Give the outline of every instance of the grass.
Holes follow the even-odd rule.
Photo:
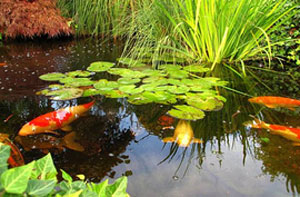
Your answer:
[[[158,55],[168,55],[184,57],[188,60],[194,62],[210,62],[212,70],[217,64],[224,62],[241,62],[255,58],[264,58],[271,59],[272,54],[271,51],[272,44],[269,39],[268,34],[276,29],[280,23],[278,23],[279,19],[288,14],[292,8],[286,10],[284,7],[286,0],[273,1],[269,0],[234,0],[230,1],[226,0],[163,0],[165,1],[154,0],[150,6],[144,7],[136,13],[135,23],[127,30],[129,40],[127,44],[129,50],[128,55],[139,59],[142,55],[152,54],[152,60]]]

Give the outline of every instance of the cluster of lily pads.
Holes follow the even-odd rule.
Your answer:
[[[141,104],[156,103],[168,105],[174,105],[172,109],[168,111],[168,114],[177,118],[191,120],[202,119],[205,115],[203,111],[208,111],[221,109],[226,99],[218,94],[214,88],[217,86],[225,86],[226,82],[214,77],[201,77],[200,75],[210,70],[203,66],[194,64],[186,66],[169,64],[160,65],[158,69],[146,68],[141,70],[134,67],[115,67],[115,63],[99,61],[100,62],[94,62],[84,71],[79,70],[65,73],[51,73],[40,76],[40,79],[48,81],[57,81],[61,84],[55,84],[49,85],[47,89],[40,91],[39,94],[49,96],[55,100],[67,100],[82,97],[86,97],[96,95],[103,95],[112,98],[127,98],[130,103],[139,105]],[[120,77],[116,80],[100,79],[92,79],[94,74],[103,72],[107,72]],[[126,64],[129,60],[120,58],[119,62]],[[140,63],[135,66],[145,66]]]

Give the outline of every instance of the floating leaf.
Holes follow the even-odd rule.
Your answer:
[[[61,73],[55,72],[52,73],[50,73],[39,76],[39,77],[41,80],[50,81],[57,81],[61,79],[66,77],[67,76]]]
[[[56,182],[56,180],[29,180],[28,185],[26,191],[30,196],[45,196],[50,193],[54,189]]]
[[[112,68],[107,71],[107,72],[114,75],[121,75],[126,73],[132,71],[132,70],[125,68]]]
[[[120,86],[119,90],[125,93],[133,95],[134,94],[138,94],[143,92],[145,90],[143,89],[139,87],[140,88],[135,88],[135,85],[126,85],[121,87]]]
[[[139,105],[152,103],[153,101],[141,95],[137,94],[138,95],[133,95],[128,98],[128,102],[132,104]]]
[[[159,69],[170,71],[178,71],[182,69],[182,66],[178,65],[170,64],[164,64],[162,65],[161,66],[160,64]]]
[[[83,90],[78,88],[66,88],[64,89],[52,91],[46,94],[48,96],[52,96],[51,99],[54,100],[68,100],[81,97],[83,93]]]
[[[170,75],[170,78],[181,78],[179,79],[187,78],[189,74],[187,71],[181,70],[168,70],[168,74]]]
[[[108,70],[115,65],[114,63],[110,62],[98,61],[100,62],[95,62],[91,63],[91,64],[87,69],[87,70],[97,72],[103,72]]]
[[[210,71],[210,68],[206,68],[203,66],[195,64],[191,65],[189,65],[184,67],[183,69],[189,72],[193,72],[198,73],[206,72]]]
[[[98,90],[93,88],[88,89],[84,90],[83,95],[82,93],[82,97],[87,97],[101,94],[101,91]]]
[[[72,71],[67,73],[67,76],[74,77],[78,76],[79,77],[87,77],[91,75],[92,73],[87,71],[77,70],[76,71]]]
[[[112,91],[107,91],[103,92],[103,95],[111,98],[124,98],[128,96],[129,95],[125,93],[120,91],[121,90],[110,90]]]
[[[109,91],[115,89],[119,87],[119,84],[117,82],[113,81],[107,81],[106,79],[102,79],[100,80],[93,85],[96,89],[105,91]]]
[[[73,87],[88,86],[92,85],[93,84],[95,83],[88,78],[81,78],[65,77],[67,78],[62,78],[64,79],[59,80],[60,82]]]
[[[178,105],[174,106],[177,109],[172,109],[168,111],[168,114],[176,118],[180,119],[191,120],[195,120],[204,118],[205,115],[203,111],[195,108],[191,106],[183,105]]]
[[[123,72],[119,74],[121,76],[125,78],[142,78],[146,76],[147,75],[142,72],[138,71],[136,71],[128,70],[127,72]]]
[[[135,79],[131,78],[119,78],[117,81],[119,84],[126,85],[134,84],[140,82],[140,79],[136,78]]]
[[[148,69],[144,70],[143,69],[143,73],[147,76],[152,77],[163,77],[167,75],[167,73],[163,71],[159,70]]]
[[[188,104],[199,109],[209,111],[214,110],[218,110],[222,108],[223,106],[223,102],[213,97],[209,97],[205,99],[202,99],[198,97],[188,97],[186,101],[187,101]]]
[[[131,59],[132,58],[121,57],[123,58],[118,58],[118,61],[123,64],[128,65],[130,67],[142,67],[147,65],[141,62],[142,61]]]
[[[176,94],[183,94],[189,92],[190,88],[186,86],[182,85],[181,86],[171,89],[169,92]]]
[[[4,172],[3,173],[1,176],[1,182],[6,192],[16,194],[21,194],[26,190],[28,181],[30,177],[35,161],[23,166],[12,168]]]
[[[155,91],[157,86],[158,86],[158,84],[152,83],[148,84],[144,84],[139,87],[147,91]]]

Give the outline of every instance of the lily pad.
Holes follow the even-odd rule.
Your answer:
[[[91,64],[87,69],[87,70],[97,72],[103,72],[108,70],[115,65],[115,64],[111,62],[97,61],[99,62],[95,62],[91,63]]]
[[[147,65],[143,63],[140,61],[129,58],[123,57],[122,58],[118,58],[118,61],[122,64],[128,65],[130,67],[142,67]]]
[[[59,80],[60,82],[73,87],[88,86],[92,85],[93,83],[94,85],[94,81],[92,81],[88,78],[81,78],[65,77],[67,78],[62,78],[64,79]]]
[[[139,94],[135,95],[133,95],[128,98],[128,102],[132,104],[139,105],[152,103],[153,101]]]
[[[106,71],[109,73],[115,75],[120,75],[124,74],[128,72],[131,72],[132,70],[125,68],[112,68]]]
[[[142,72],[138,71],[136,71],[128,70],[128,71],[120,73],[119,75],[122,75],[120,76],[127,78],[125,77],[130,78],[142,78],[146,76],[147,75]]]
[[[132,79],[134,78],[119,78],[117,81],[119,84],[126,85],[134,84],[140,82],[140,79],[138,78]]]
[[[102,79],[92,85],[94,86],[94,87],[99,90],[106,91],[110,91],[119,87],[119,84],[117,82],[113,81],[109,81],[105,79]]]
[[[154,83],[149,83],[151,84],[144,84],[140,86],[141,88],[147,91],[155,91],[157,86],[158,86],[158,85]]]
[[[182,69],[182,66],[178,65],[170,64],[163,64],[159,66],[159,69],[163,70],[172,71],[177,71]]]
[[[205,99],[202,99],[198,97],[188,97],[187,100],[186,100],[189,105],[202,110],[208,111],[217,110],[221,110],[219,109],[223,108],[223,102],[215,98],[209,97]]]
[[[84,90],[84,91],[82,95],[82,97],[87,97],[96,95],[100,95],[101,93],[102,92],[98,90],[93,88],[88,89]]]
[[[53,96],[49,99],[56,100],[68,100],[81,97],[83,93],[83,90],[78,88],[64,88],[66,89],[62,89],[53,91],[47,93],[46,96]]]
[[[190,75],[189,74],[187,71],[181,70],[168,70],[168,75],[169,73],[170,78],[177,78],[181,79],[186,78]]]
[[[123,92],[128,93],[137,87],[134,85],[125,85],[120,87],[119,86],[119,90]]]
[[[183,94],[189,92],[190,88],[184,85],[182,85],[180,86],[175,88],[170,91],[171,93],[178,94]]]
[[[125,93],[119,90],[110,90],[112,91],[107,91],[103,92],[103,95],[107,97],[114,98],[123,98],[128,97],[128,94]]]
[[[177,109],[172,109],[167,112],[170,116],[180,119],[190,120],[194,120],[201,119],[205,117],[205,113],[201,110],[195,108],[191,106],[185,105],[175,105],[177,106],[173,106]]]
[[[184,67],[183,69],[189,72],[199,73],[206,72],[210,71],[210,69],[200,65],[194,64],[193,65],[189,65]]]
[[[67,73],[67,76],[73,77],[77,77],[75,76],[80,77],[87,77],[91,75],[92,73],[87,71],[77,70],[76,71],[72,71]]]
[[[39,77],[41,80],[50,81],[57,81],[61,79],[66,77],[67,76],[61,73],[53,72],[54,73],[50,73],[39,76]]]
[[[147,76],[152,77],[163,77],[167,75],[167,73],[163,71],[159,70],[147,69],[142,72]]]

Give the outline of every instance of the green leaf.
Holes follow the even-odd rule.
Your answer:
[[[125,68],[112,68],[107,71],[107,72],[114,75],[119,75],[126,74],[128,72],[132,71],[132,70]]]
[[[191,106],[183,105],[176,105],[175,108],[178,108],[176,109],[172,109],[167,112],[170,115],[174,117],[179,119],[190,120],[194,120],[201,119],[205,117],[205,115],[203,111],[195,108]]]
[[[73,181],[72,177],[66,172],[65,171],[61,169],[63,179],[70,183]]]
[[[50,73],[39,76],[39,77],[41,80],[50,81],[57,81],[61,79],[66,77],[67,76],[61,73],[55,72],[52,73]]]
[[[54,189],[56,182],[56,180],[29,180],[27,189],[26,190],[27,193],[31,196],[45,196],[50,193]]]
[[[65,78],[64,78],[58,81],[60,81],[60,82],[70,86],[73,87],[88,86],[92,85],[93,83],[94,85],[94,81],[92,81],[88,78],[79,78],[67,77]]]
[[[5,171],[8,169],[8,165],[7,161],[10,156],[10,146],[6,145],[5,145],[2,143],[0,143],[0,175]]]
[[[170,75],[170,78],[177,78],[181,79],[186,78],[190,75],[189,74],[187,71],[181,70],[168,70],[168,74]]]
[[[146,76],[153,77],[163,77],[167,75],[167,73],[163,71],[159,70],[147,69],[142,71]]]
[[[119,84],[126,85],[134,84],[140,82],[140,79],[136,78],[135,79],[131,78],[120,78],[117,80]]]
[[[87,71],[77,70],[76,71],[72,71],[67,73],[66,72],[67,76],[72,77],[77,77],[75,76],[82,77],[87,77],[91,75],[92,73]]]
[[[49,99],[56,100],[68,100],[81,97],[83,93],[83,90],[78,88],[64,88],[66,89],[57,90],[48,92],[46,95],[47,96],[53,96]]]
[[[96,95],[100,95],[101,93],[102,92],[96,89],[91,88],[89,89],[84,90],[83,95],[82,93],[82,97],[87,97]]]
[[[198,73],[206,72],[210,71],[210,68],[206,68],[203,66],[195,64],[191,65],[189,65],[184,67],[183,69],[189,72],[193,72]]]
[[[31,178],[38,178],[42,180],[56,180],[57,171],[55,167],[50,153],[47,154],[47,155],[40,159],[35,162],[35,168],[32,172]]]
[[[180,71],[182,68],[183,67],[179,65],[167,64],[162,64],[164,65],[161,65],[160,64],[159,69],[170,71]]]
[[[264,137],[260,138],[263,142],[268,143],[270,142],[270,139],[268,138],[262,138]]]
[[[91,63],[91,64],[87,69],[87,70],[97,72],[103,72],[108,70],[115,65],[114,63],[110,62],[98,61],[100,62],[95,62]]]
[[[108,185],[108,181],[106,178],[106,180],[98,184],[92,183],[91,182],[88,186],[89,190],[94,192],[97,193],[98,196],[101,197],[105,197],[106,195],[106,189]]]
[[[120,197],[129,196],[127,192],[126,193],[127,181],[127,177],[125,176],[123,177],[122,177],[118,179],[112,184],[106,187],[106,196]]]
[[[104,91],[110,91],[119,87],[119,84],[117,82],[113,81],[107,81],[106,79],[102,79],[92,85],[96,88],[96,89]]]
[[[1,182],[6,192],[17,194],[21,194],[26,190],[28,181],[32,172],[35,162],[34,161],[26,165],[19,167],[12,168],[4,172],[1,176]]]
[[[125,78],[142,78],[146,76],[146,74],[143,74],[145,73],[139,71],[135,71],[129,70],[129,71],[121,73],[120,72],[120,76],[124,77]]]
[[[116,59],[121,63],[129,66],[130,67],[140,67],[145,66],[147,65],[137,60],[136,60],[129,58],[123,57],[121,58]]]

